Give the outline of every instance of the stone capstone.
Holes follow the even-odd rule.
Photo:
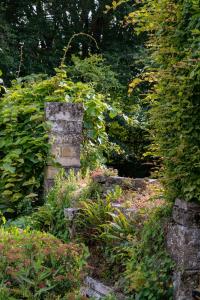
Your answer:
[[[45,108],[46,115],[46,119],[48,119],[50,121],[64,120],[65,121],[73,121],[77,120],[82,121],[83,113],[82,115],[83,109],[83,107],[81,103],[74,103],[56,102],[46,102],[46,110]]]

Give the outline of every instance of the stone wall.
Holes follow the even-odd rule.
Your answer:
[[[51,152],[55,158],[55,161],[68,172],[70,168],[78,171],[80,167],[80,147],[82,139],[82,131],[83,113],[83,109],[82,104],[70,103],[48,102],[45,105],[45,112],[46,120],[51,123],[51,128],[49,134],[49,141],[51,145]],[[47,191],[51,188],[54,183],[54,179],[59,170],[59,167],[50,162],[46,168],[45,173],[45,190]]]
[[[102,186],[104,193],[105,194],[110,191],[113,190],[116,185],[120,186],[123,189],[129,189],[135,191],[144,191],[147,185],[147,180],[143,178],[132,178],[116,176],[98,175],[94,177],[93,176],[93,181],[98,183]]]
[[[174,300],[188,300],[199,299],[194,297],[195,294],[200,287],[200,205],[194,203],[190,203],[177,199],[174,206],[173,211],[173,220],[168,229],[167,240],[167,247],[172,257],[176,264],[176,267],[173,278],[174,290]]]

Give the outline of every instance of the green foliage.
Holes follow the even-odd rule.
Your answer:
[[[67,72],[71,78],[75,81],[79,81],[89,83],[94,87],[95,91],[104,94],[112,94],[112,98],[117,91],[119,92],[124,88],[119,82],[117,78],[117,73],[113,71],[109,65],[106,62],[105,58],[102,57],[102,55],[92,55],[84,59],[82,59],[74,55],[73,54],[71,59],[73,63],[72,67],[69,64],[66,68]]]
[[[81,210],[77,217],[75,221],[76,227],[77,232],[81,239],[87,244],[93,243],[101,241],[101,234],[102,234],[104,230],[103,225],[106,224],[112,220],[112,214],[114,214],[114,208],[113,208],[111,200],[113,195],[115,194],[111,193],[107,195],[106,199],[101,199],[98,197],[96,201],[92,200],[85,200],[80,202],[81,208]]]
[[[118,199],[120,195],[117,188],[114,194],[108,194],[107,199],[87,200],[81,201],[81,210],[75,221],[78,238],[83,241],[88,245],[91,252],[92,262],[104,261],[101,266],[102,270],[99,276],[105,280],[114,280],[116,285],[123,290],[132,299],[146,299],[167,300],[172,299],[172,278],[173,264],[165,248],[165,230],[168,219],[171,213],[171,207],[167,206],[154,209],[151,211],[139,211],[132,216],[128,217],[117,209],[113,207],[112,203]]]
[[[28,223],[31,228],[34,229],[48,232],[61,239],[65,241],[69,241],[69,232],[67,229],[67,222],[64,215],[64,208],[70,207],[72,204],[73,195],[76,191],[78,187],[77,178],[72,171],[67,178],[67,180],[64,171],[58,174],[56,178],[54,187],[50,191],[46,198],[44,205],[39,207],[36,211],[29,216],[23,226]]]
[[[109,163],[117,165],[127,163],[137,164],[144,160],[143,155],[145,151],[145,147],[149,144],[147,129],[147,119],[143,105],[140,100],[138,100],[139,97],[128,96],[127,91],[127,86],[121,84],[118,73],[113,71],[113,66],[108,65],[107,61],[100,55],[94,55],[87,57],[89,58],[82,59],[73,55],[72,58],[73,66],[68,65],[64,68],[73,80],[85,82],[92,86],[96,92],[100,92],[107,96],[105,99],[109,110],[106,114],[106,130],[108,133],[109,140],[118,145],[118,147],[113,147],[113,151],[107,155],[108,161]],[[94,148],[93,149],[94,161],[101,159],[99,156],[99,152]],[[138,57],[134,59],[138,61]]]
[[[73,238],[80,242],[84,242],[89,247],[90,253],[90,260],[93,266],[99,266],[99,261],[101,264],[101,269],[98,275],[105,280],[111,281],[115,281],[116,286],[124,291],[130,299],[146,299],[167,300],[171,299],[172,291],[171,279],[173,266],[172,262],[165,249],[165,226],[171,213],[171,209],[169,206],[146,211],[140,211],[128,217],[112,205],[121,195],[121,190],[118,186],[112,191],[107,194],[106,199],[102,199],[102,191],[98,185],[92,182],[90,176],[83,178],[79,173],[76,177],[72,172],[67,179],[62,174],[58,174],[55,186],[50,192],[44,205],[40,207],[30,216],[24,218],[20,218],[13,222],[8,222],[6,226],[18,226],[22,228],[29,226],[30,228],[49,232],[65,241],[69,241],[70,237],[68,229],[68,222],[64,217],[64,208],[71,207],[77,207],[81,210],[73,221],[73,223],[76,234]],[[76,294],[72,293],[70,297],[73,295],[74,299]],[[97,170],[96,175],[101,172]],[[91,175],[94,176],[95,172]]]
[[[121,189],[117,186],[115,190],[108,193],[105,199],[101,199],[100,196],[96,199],[89,200],[87,199],[80,202],[81,206],[80,212],[75,219],[75,227],[78,239],[82,241],[91,249],[92,261],[96,261],[103,262],[101,266],[102,270],[100,276],[106,280],[115,280],[115,282],[119,280],[123,281],[123,284],[119,283],[122,288],[124,284],[123,273],[125,270],[125,265],[130,256],[129,248],[133,244],[135,237],[134,237],[137,220],[128,218],[116,208],[112,205],[121,195]]]
[[[10,299],[14,298],[15,299],[57,299],[63,296],[67,293],[75,290],[79,288],[83,277],[83,273],[85,266],[85,260],[87,256],[87,252],[85,248],[71,243],[65,244],[56,238],[48,234],[35,231],[24,231],[14,228],[12,228],[8,231],[1,229],[0,234],[0,249],[1,253],[0,264],[0,277],[1,283],[5,287],[0,289],[1,297],[9,295]]]
[[[21,213],[29,213],[34,205],[40,203],[38,200],[39,197],[41,202],[41,193],[40,188],[43,183],[43,169],[47,162],[49,146],[47,142],[48,135],[47,134],[48,127],[44,119],[44,103],[47,101],[65,101],[70,102],[83,103],[85,112],[84,117],[84,137],[82,151],[82,160],[83,168],[99,166],[104,158],[103,153],[108,150],[112,151],[113,147],[109,142],[105,126],[105,112],[111,109],[104,101],[103,95],[95,93],[94,89],[86,84],[79,82],[75,83],[66,77],[66,73],[62,70],[57,69],[57,75],[49,79],[43,80],[41,76],[26,78],[24,82],[17,80],[9,91],[9,93],[5,95],[0,104],[1,119],[0,122],[0,167],[1,171],[0,188],[2,197],[0,201],[0,209],[5,213],[9,213],[17,215]]]
[[[54,187],[51,189],[45,199],[44,205],[36,208],[34,212],[28,216],[23,216],[18,218],[14,220],[9,220],[6,222],[3,218],[2,222],[6,228],[13,226],[23,229],[28,227],[32,230],[39,230],[43,232],[48,232],[60,239],[64,241],[69,241],[70,237],[69,231],[68,222],[64,215],[64,209],[66,208],[79,206],[79,202],[92,197],[95,200],[98,196],[100,192],[99,186],[98,186],[91,181],[88,175],[83,178],[80,172],[76,176],[72,170],[66,177],[65,171],[61,169],[61,172],[56,175]]]
[[[96,93],[102,93],[108,96],[103,102],[115,104],[115,108],[109,109],[106,120],[106,128],[110,142],[115,143],[118,147],[112,147],[107,158],[111,164],[121,164],[133,162],[134,165],[142,160],[145,145],[150,142],[146,138],[147,129],[141,128],[138,115],[133,108],[138,102],[139,97],[127,97],[127,85],[131,78],[143,68],[143,54],[139,51],[144,47],[138,47],[142,37],[133,36],[130,26],[123,27],[121,23],[123,17],[131,11],[132,1],[127,1],[117,11],[105,13],[106,7],[116,2],[111,0],[73,1],[67,2],[63,0],[53,1],[42,0],[36,4],[33,0],[18,3],[2,0],[0,6],[0,27],[3,36],[0,42],[0,67],[3,71],[3,77],[8,86],[12,79],[21,76],[27,78],[33,73],[55,74],[54,67],[60,65],[60,61],[63,54],[63,49],[74,34],[82,33],[73,39],[66,54],[66,65],[67,73],[76,81],[86,82],[93,86]],[[92,167],[96,160],[100,162],[103,158],[102,153],[110,147],[101,145],[101,153],[93,143],[84,147],[85,155],[90,154]],[[144,112],[140,103],[138,109],[144,117]],[[87,159],[82,162],[86,168]],[[94,40],[87,38],[88,33]],[[129,171],[131,176],[133,165]],[[95,39],[99,47],[94,44]],[[137,120],[131,124],[130,120]]]
[[[168,300],[172,299],[172,275],[173,263],[165,248],[165,227],[167,219],[171,213],[171,208],[167,207],[163,207],[153,211],[149,218],[145,221],[143,226],[138,231],[136,235],[137,239],[129,250],[130,258],[126,263],[126,287],[129,293],[136,293],[136,298],[143,300],[143,299]]]
[[[0,43],[0,67],[3,71],[6,81],[15,78],[16,74],[19,70],[21,45],[23,48],[20,76],[25,76],[32,73],[43,73],[52,74],[54,67],[58,65],[62,56],[63,49],[74,33],[87,33],[94,37],[98,45],[99,51],[92,41],[83,35],[73,40],[73,42],[67,54],[67,60],[70,60],[71,54],[81,55],[81,57],[85,57],[96,52],[105,53],[109,56],[125,56],[128,50],[131,56],[133,52],[129,40],[133,39],[131,31],[123,28],[120,22],[124,15],[129,12],[131,6],[127,4],[120,10],[113,13],[104,14],[105,5],[111,3],[111,0],[105,0],[97,1],[95,0],[78,2],[75,0],[69,2],[62,0],[43,0],[36,2],[32,0],[21,2],[11,2],[7,0],[2,0],[0,4],[0,29],[2,36]],[[123,64],[127,64],[131,62],[131,58]],[[128,73],[122,75],[126,78]],[[118,69],[120,72],[120,65]]]
[[[127,218],[122,212],[116,210],[115,214],[112,214],[112,220],[102,225],[103,229],[101,236],[100,236],[104,244],[106,256],[109,264],[113,266],[117,266],[118,272],[123,269],[127,261],[130,257],[130,248],[136,241],[135,235],[136,233],[136,228],[138,225],[138,220],[137,215],[131,218],[131,217]]]
[[[16,300],[16,298],[10,296],[9,289],[5,286],[7,285],[1,284],[0,289],[0,300]]]
[[[41,193],[40,184],[43,179],[43,169],[46,163],[49,147],[47,141],[47,127],[43,120],[45,118],[41,108],[41,103],[35,103],[29,100],[27,93],[23,99],[17,90],[11,96],[9,95],[1,101],[0,106],[1,117],[0,124],[1,133],[0,134],[0,168],[1,172],[0,187],[1,194],[0,207],[1,211],[5,213],[18,214],[22,212],[28,213],[39,197],[38,193]]]
[[[199,0],[185,0],[177,1],[173,0],[151,1],[146,0],[142,2],[141,6],[129,15],[128,21],[134,24],[137,23],[137,32],[145,32],[149,33],[149,38],[148,45],[152,54],[151,57],[155,67],[148,70],[148,77],[155,81],[155,85],[147,95],[147,99],[151,101],[152,109],[150,114],[153,131],[154,144],[153,148],[157,150],[157,154],[163,158],[163,174],[169,197],[173,200],[178,196],[188,201],[200,201],[200,182],[199,178],[200,166],[200,153],[199,149],[200,141],[200,128],[199,124],[200,110],[199,104],[200,76],[200,65],[199,61],[200,51],[199,45],[200,33],[199,10]]]

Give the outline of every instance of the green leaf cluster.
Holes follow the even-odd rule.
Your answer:
[[[95,166],[101,163],[103,158],[103,152],[110,148],[105,123],[105,112],[111,109],[104,101],[104,96],[95,92],[93,88],[87,84],[80,82],[74,82],[68,78],[64,70],[57,69],[57,74],[49,79],[45,79],[41,76],[35,76],[17,80],[13,84],[8,93],[4,95],[0,105],[1,120],[0,121],[0,168],[1,172],[0,183],[0,189],[1,195],[0,204],[0,208],[4,213],[17,215],[21,213],[30,213],[33,207],[41,203],[42,199],[43,171],[48,159],[49,147],[47,140],[48,136],[47,132],[49,127],[44,118],[44,105],[46,101],[69,102],[82,103],[85,111],[84,117],[83,134],[84,137],[82,146],[83,164],[85,168],[92,164]]]
[[[137,241],[129,249],[130,259],[126,263],[126,269],[125,273],[126,281],[126,289],[131,293],[135,293],[136,299],[147,300],[168,300],[172,299],[172,279],[173,263],[165,248],[165,228],[169,217],[171,213],[171,208],[169,207],[155,209],[151,213],[148,219],[146,219],[141,228],[137,229]]]
[[[0,171],[1,169],[0,186],[1,197],[0,204],[0,208],[3,213],[12,214],[18,214],[22,212],[28,213],[36,203],[41,200],[41,191],[40,186],[43,179],[43,169],[46,163],[49,147],[47,141],[47,126],[44,122],[44,115],[42,111],[42,102],[34,102],[28,99],[28,93],[25,95],[16,90],[13,94],[9,94],[1,101],[0,106],[1,117],[0,124]]]
[[[53,74],[53,68],[58,65],[63,54],[63,49],[74,34],[81,33],[86,34],[79,36],[72,41],[66,59],[70,61],[71,53],[79,55],[83,58],[98,52],[104,54],[112,59],[114,55],[123,59],[124,63],[124,68],[129,68],[129,64],[132,59],[124,59],[128,51],[130,57],[133,51],[129,41],[132,37],[131,30],[124,29],[120,23],[125,13],[130,11],[131,4],[124,5],[121,9],[113,13],[109,13],[105,14],[105,4],[111,4],[112,0],[101,0],[79,1],[73,0],[69,1],[61,0],[42,0],[39,2],[33,0],[18,2],[11,2],[8,0],[2,0],[0,4],[0,29],[2,37],[0,41],[0,68],[3,72],[5,81],[8,82],[18,74],[20,68],[20,76],[25,76],[32,73],[41,73]],[[90,34],[96,41],[98,48],[93,41],[85,35]],[[126,78],[128,73],[121,72],[119,65],[118,67],[119,72]]]
[[[0,250],[1,254],[0,263],[0,279],[1,283],[0,290],[0,299],[3,299],[3,295],[7,299],[27,299],[31,300],[36,299],[40,300],[47,299],[60,299],[60,297],[65,297],[70,292],[74,292],[79,289],[83,279],[82,275],[85,271],[86,263],[86,259],[88,255],[86,248],[82,245],[78,245],[74,243],[70,243],[66,244],[49,234],[36,231],[23,230],[13,227],[6,230],[1,228],[0,233]]]
[[[133,165],[138,165],[145,161],[143,155],[145,151],[145,147],[149,144],[148,133],[147,129],[148,125],[146,110],[146,105],[142,103],[140,95],[133,95],[127,94],[127,85],[121,83],[120,77],[115,69],[113,61],[112,66],[108,65],[108,61],[100,55],[92,55],[84,59],[82,59],[72,54],[72,59],[73,65],[69,65],[64,66],[67,73],[75,82],[79,81],[87,83],[94,88],[96,92],[103,94],[107,103],[108,111],[106,115],[106,129],[110,141],[119,146],[117,147],[112,147],[113,150],[107,158],[108,163],[115,164],[119,169],[121,164],[122,165],[132,164],[127,171],[132,175],[133,171],[131,170]],[[143,63],[140,63],[139,56],[145,54],[140,50],[136,50],[139,52],[134,56],[135,66],[135,72],[139,72]],[[93,153],[94,161],[101,159],[98,152],[94,147]]]
[[[200,170],[200,127],[199,123],[200,113],[199,101],[200,97],[200,23],[199,19],[200,13],[199,4],[199,0],[169,0],[153,1],[145,0],[131,13],[127,19],[131,23],[136,25],[136,32],[147,32],[149,36],[147,46],[150,52],[153,64],[153,68],[149,68],[153,75],[155,84],[148,93],[147,97],[152,107],[150,114],[151,118],[152,135],[154,142],[153,148],[163,161],[163,174],[165,185],[171,200],[179,197],[189,201],[200,201],[200,182],[199,178]]]

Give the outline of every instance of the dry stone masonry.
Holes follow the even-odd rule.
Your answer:
[[[200,288],[200,205],[195,203],[190,203],[177,199],[174,206],[173,211],[173,222],[169,226],[167,238],[167,246],[170,253],[176,264],[176,268],[174,274],[173,282],[174,286],[174,300],[188,300],[199,299],[194,296]]]
[[[67,172],[71,169],[78,171],[80,167],[80,146],[82,139],[82,131],[83,113],[83,109],[82,104],[72,103],[46,102],[45,107],[45,112],[46,120],[51,123],[51,128],[49,134],[49,141],[51,144],[51,151],[57,163]],[[45,190],[47,191],[53,186],[55,175],[59,172],[59,167],[49,163],[45,171]]]
[[[105,194],[111,190],[117,185],[121,187],[123,189],[130,189],[136,191],[141,191],[145,189],[147,185],[147,183],[146,179],[140,178],[132,178],[116,176],[98,175],[94,177],[93,180],[101,185]]]

